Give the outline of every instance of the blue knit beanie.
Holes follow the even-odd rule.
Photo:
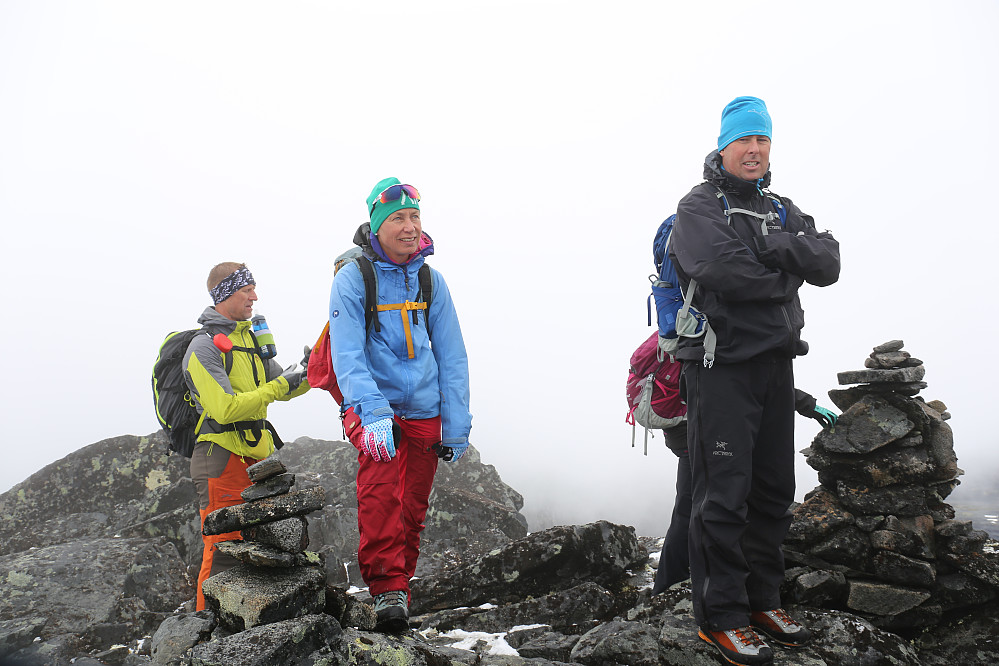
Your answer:
[[[747,136],[760,135],[772,138],[772,122],[764,102],[760,98],[749,96],[740,96],[731,101],[722,111],[721,130],[718,139],[718,150],[722,150],[734,140]]]

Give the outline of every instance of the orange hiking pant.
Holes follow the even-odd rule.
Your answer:
[[[241,458],[218,446],[200,442],[196,445],[191,461],[191,475],[198,492],[202,529],[206,517],[212,512],[220,508],[244,503],[240,493],[252,484],[245,469],[258,460]],[[215,546],[217,542],[242,539],[239,531],[203,537],[204,547],[201,567],[196,588],[197,598],[196,610],[203,610],[206,606],[201,584],[211,576],[231,568],[237,563],[233,558],[217,553]]]

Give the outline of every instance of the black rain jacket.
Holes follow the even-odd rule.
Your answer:
[[[804,282],[818,286],[827,286],[837,281],[840,269],[839,244],[830,233],[816,231],[812,217],[801,212],[790,199],[779,197],[788,214],[782,229],[777,221],[770,225],[767,235],[763,235],[759,219],[745,214],[732,213],[729,225],[718,190],[725,192],[730,209],[741,208],[764,214],[775,211],[773,205],[764,192],[771,180],[769,170],[759,183],[740,179],[721,169],[721,154],[716,150],[706,157],[704,169],[705,181],[695,187],[679,202],[670,251],[685,293],[691,278],[698,282],[692,304],[706,316],[717,337],[715,363],[738,363],[766,353],[792,357],[807,353],[808,345],[800,337],[804,316],[797,291]],[[699,360],[703,358],[703,338],[680,338],[678,359]]]

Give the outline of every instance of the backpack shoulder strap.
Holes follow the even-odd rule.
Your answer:
[[[418,301],[421,297],[426,304],[426,309],[424,313],[424,319],[428,330],[428,334],[430,333],[429,314],[432,301],[432,273],[428,264],[424,262],[418,272],[419,292],[417,296]],[[414,317],[418,311],[414,310]]]
[[[731,208],[724,192],[721,188],[716,186],[717,191],[716,196],[722,201],[724,213],[728,224],[731,225],[731,214],[736,213],[750,216],[760,220],[761,235],[768,235],[767,223],[775,219],[779,218],[783,227],[785,213],[783,211],[783,207],[774,206],[778,212],[773,211],[763,214],[748,209],[738,208]],[[772,197],[770,202],[774,203]]]
[[[766,196],[770,199],[771,203],[778,215],[782,226],[785,226],[787,216],[787,212],[786,208],[778,195],[776,195],[766,190]]]
[[[418,271],[418,279],[420,290],[418,298],[422,297],[423,301],[427,303],[428,311],[432,301],[432,275],[431,270],[428,264],[424,263]]]
[[[369,330],[373,320],[376,331],[380,331],[380,324],[377,312],[377,281],[374,269],[371,260],[362,255],[357,257],[356,261],[364,282],[365,292],[365,331]]]

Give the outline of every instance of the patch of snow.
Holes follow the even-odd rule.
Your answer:
[[[458,640],[449,647],[466,650],[472,650],[479,641],[485,642],[487,646],[487,654],[494,655],[520,656],[518,652],[507,643],[505,639],[506,633],[493,634],[482,632],[468,632],[458,629],[439,634],[444,638],[454,639]]]
[[[531,624],[529,625],[517,625],[511,628],[508,633],[511,632],[530,629],[548,627],[551,625],[543,624]]]

